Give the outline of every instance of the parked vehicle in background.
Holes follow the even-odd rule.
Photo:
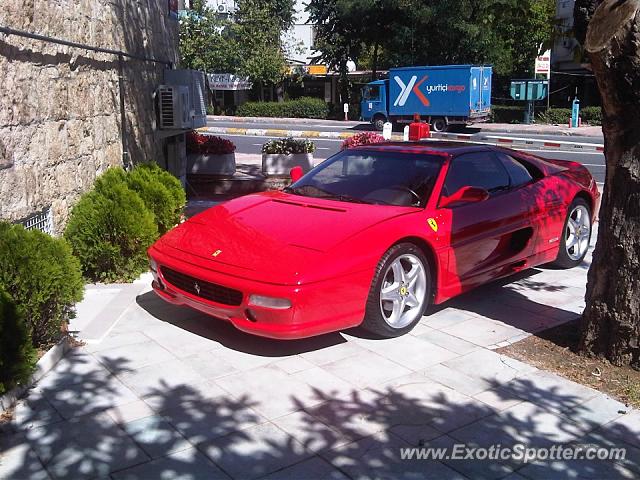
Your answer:
[[[371,82],[363,88],[361,106],[362,118],[366,121],[370,121],[378,130],[382,130],[385,122],[410,123],[416,113],[431,124],[432,131],[439,132],[445,131],[451,125],[463,125],[488,121],[491,108],[491,92],[492,66],[456,65],[448,66],[421,66],[390,69],[388,79]]]

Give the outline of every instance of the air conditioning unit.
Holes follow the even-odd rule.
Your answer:
[[[217,13],[222,14],[226,14],[229,12],[228,7],[226,3],[222,4],[218,4],[217,9]]]
[[[184,130],[193,128],[190,97],[189,86],[185,85],[160,85],[157,90],[158,110],[158,125],[160,130]]]
[[[193,129],[206,126],[206,109],[207,93],[204,73],[200,71],[185,69],[167,69],[164,73],[164,86],[178,86],[188,89],[188,105],[185,110],[189,117],[188,127],[184,128]]]

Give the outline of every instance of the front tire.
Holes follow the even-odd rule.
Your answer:
[[[373,119],[373,124],[376,130],[379,131],[383,131],[384,127],[385,122],[386,124],[386,119],[384,116],[380,115],[375,115]]]
[[[567,269],[575,267],[582,263],[588,251],[591,235],[592,228],[591,219],[591,211],[586,201],[580,198],[576,198],[569,207],[562,234],[558,255],[553,265],[560,268]]]
[[[437,117],[432,119],[431,124],[431,130],[438,133],[445,132],[447,129],[447,123],[445,119],[441,117]]]
[[[381,258],[376,269],[367,301],[365,318],[361,327],[382,337],[394,337],[402,335],[408,332],[419,322],[431,298],[432,286],[431,274],[428,261],[424,254],[414,243],[401,243],[390,248]]]

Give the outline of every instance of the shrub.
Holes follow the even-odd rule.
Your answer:
[[[262,147],[262,154],[296,154],[313,153],[316,148],[315,144],[311,141],[307,140],[296,139],[289,137],[288,138],[276,139],[266,142]]]
[[[251,117],[272,117],[295,118],[312,118],[323,119],[327,118],[329,112],[329,108],[326,102],[321,99],[309,97],[302,97],[295,100],[290,100],[282,102],[248,102],[238,107],[236,113],[238,116]]]
[[[380,143],[385,141],[384,137],[374,132],[363,132],[355,135],[344,140],[341,146],[342,150],[353,147],[370,144]]]
[[[36,351],[33,347],[28,333],[28,329],[21,314],[10,296],[0,287],[0,394],[4,393],[17,384],[27,381],[34,369],[37,358]]]
[[[571,115],[571,109],[565,108],[552,108],[540,112],[536,115],[538,122],[543,123],[564,125],[568,126]]]
[[[589,106],[581,109],[580,114],[584,123],[594,126],[598,126],[602,125],[602,111],[601,107],[593,106]]]
[[[180,222],[181,217],[186,201],[185,193],[179,180],[168,172],[153,164],[145,164],[136,167],[126,175],[127,184],[132,190],[136,191],[147,207],[154,215],[159,234],[163,234]]]
[[[236,148],[235,144],[231,141],[217,136],[200,134],[194,131],[192,131],[187,134],[186,140],[188,153],[199,154],[205,154],[218,155],[231,154],[235,152]]]
[[[64,239],[57,239],[36,230],[25,230],[21,225],[13,225],[3,222],[0,226],[0,284],[11,296],[18,306],[27,324],[32,341],[37,347],[58,340],[68,321],[72,316],[75,303],[81,300],[83,295],[83,284],[79,262],[72,254],[70,246]]]
[[[84,276],[93,281],[129,281],[134,279],[147,269],[147,259],[146,250],[158,236],[158,230],[153,213],[148,210],[138,193],[128,186],[125,172],[120,168],[112,168],[98,178],[92,190],[84,194],[72,210],[64,235],[71,245],[74,253],[80,261]]]
[[[490,121],[494,123],[519,123],[523,122],[524,118],[524,108],[516,106],[509,106],[493,105],[491,108]]]

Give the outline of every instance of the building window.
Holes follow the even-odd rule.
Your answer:
[[[53,217],[52,212],[50,207],[42,211],[32,215],[23,220],[18,222],[23,225],[25,229],[30,230],[39,230],[52,236],[54,231],[53,224]]]

